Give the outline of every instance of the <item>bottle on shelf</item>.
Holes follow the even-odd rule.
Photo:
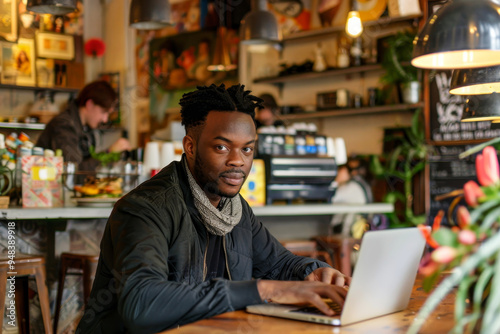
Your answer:
[[[320,72],[325,71],[327,67],[325,59],[321,42],[319,42],[316,47],[315,52],[315,59],[313,67],[314,72]]]
[[[349,48],[349,42],[348,38],[345,34],[341,34],[339,37],[338,41],[337,54],[337,67],[340,68],[345,68],[349,67],[350,63]]]
[[[358,66],[362,65],[362,54],[363,56],[362,39],[359,37],[355,37],[357,38],[353,38],[352,43],[350,49],[350,65],[353,66]]]

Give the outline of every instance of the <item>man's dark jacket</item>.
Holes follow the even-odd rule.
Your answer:
[[[194,204],[183,165],[179,162],[173,162],[162,170],[159,174],[144,183],[117,202],[107,223],[101,244],[101,253],[90,300],[76,333],[153,333],[226,312],[244,308],[248,305],[261,303],[255,278],[279,280],[301,280],[314,270],[328,265],[318,261],[293,255],[276,240],[255,217],[247,202],[241,198],[243,209],[241,221],[223,240],[230,280],[220,279],[204,281],[204,256],[207,246],[208,233]]]

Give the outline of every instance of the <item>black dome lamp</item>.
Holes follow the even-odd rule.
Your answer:
[[[170,4],[168,0],[132,0],[130,7],[129,24],[131,28],[146,30],[161,29],[172,25]]]
[[[247,13],[241,21],[240,32],[240,39],[243,44],[254,44],[277,43],[281,42],[281,34],[276,17],[272,13],[267,10],[267,0],[252,0],[251,11]]]
[[[437,12],[431,15],[423,28],[414,41],[414,47],[412,65],[419,68],[436,69],[456,69],[495,66],[500,64],[500,5],[492,0],[452,0],[443,5]]]
[[[492,94],[474,95],[467,96],[465,100],[464,109],[462,115],[461,122],[489,121],[496,121],[500,120],[500,94],[496,93],[492,93]]]
[[[37,13],[41,14],[64,15],[76,11],[77,8],[76,4],[77,0],[28,0],[27,5],[27,10]]]

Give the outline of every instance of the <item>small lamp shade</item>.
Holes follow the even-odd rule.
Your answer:
[[[464,108],[461,121],[463,122],[486,121],[494,121],[500,119],[500,94],[496,93],[481,95],[475,95],[467,96],[465,100]]]
[[[457,95],[467,95],[490,94],[494,92],[500,92],[500,66],[492,66],[492,67],[465,69],[458,69],[453,71],[450,88],[450,93]]]
[[[459,69],[492,66],[500,64],[500,5],[490,0],[452,0],[443,5],[436,13],[431,15],[423,28],[414,41],[414,46],[412,65],[419,68],[438,69]]]
[[[242,43],[247,44],[279,43],[282,38],[276,17],[266,9],[267,0],[254,0],[252,3],[252,10],[244,16],[241,22],[240,31],[240,39]]]
[[[172,25],[170,4],[168,0],[132,0],[130,8],[129,24],[131,28],[146,30],[160,29]]]
[[[37,13],[41,14],[64,15],[76,11],[77,7],[76,4],[77,0],[28,0],[27,5],[27,10]]]

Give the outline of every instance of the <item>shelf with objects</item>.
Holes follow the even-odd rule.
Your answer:
[[[306,119],[321,118],[330,117],[349,116],[386,113],[406,111],[413,111],[416,109],[424,107],[424,102],[419,102],[412,104],[402,104],[386,105],[370,107],[353,108],[341,109],[336,109],[299,113],[295,114],[281,115],[280,118],[284,120],[293,120]]]
[[[79,90],[79,88],[57,87],[53,87],[31,86],[27,86],[8,84],[0,84],[0,89],[9,89],[20,90],[41,91],[48,91],[52,93],[71,93],[76,94]]]
[[[341,32],[345,30],[345,25],[339,25],[335,26],[315,29],[296,32],[289,35],[282,39],[284,43],[291,41],[307,40],[306,39],[321,37]],[[396,17],[382,17],[377,20],[363,22],[363,26],[366,28],[370,27],[383,26],[391,25],[391,24],[403,22],[409,22],[413,21],[418,23],[422,16],[422,14],[415,15],[411,15]]]

